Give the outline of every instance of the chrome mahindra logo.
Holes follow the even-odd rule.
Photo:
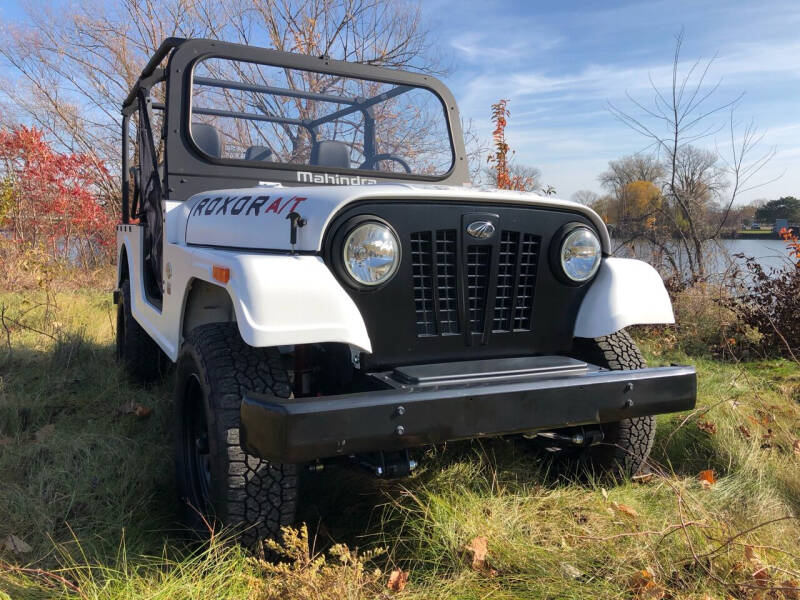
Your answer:
[[[478,239],[489,239],[495,232],[495,227],[493,223],[489,221],[476,221],[469,224],[466,229],[467,233],[472,237]]]

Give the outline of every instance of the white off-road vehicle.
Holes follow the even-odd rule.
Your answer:
[[[532,194],[471,187],[456,103],[447,88],[430,76],[207,40],[167,39],[151,59],[123,105],[123,221],[118,227],[118,354],[132,376],[144,383],[158,378],[169,361],[176,362],[174,413],[177,482],[190,524],[212,517],[242,530],[245,542],[272,535],[294,518],[301,467],[321,468],[329,460],[354,460],[380,475],[401,476],[414,468],[408,448],[481,436],[520,435],[545,441],[547,447],[621,474],[637,472],[650,451],[655,428],[653,415],[693,408],[697,390],[692,367],[648,368],[624,327],[635,324],[673,322],[672,308],[659,274],[644,262],[610,257],[610,239],[603,221],[587,206]]]

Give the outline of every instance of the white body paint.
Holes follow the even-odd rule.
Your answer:
[[[338,341],[370,353],[371,343],[359,310],[318,255],[307,254],[319,252],[328,224],[343,207],[360,200],[425,201],[453,200],[478,204],[518,204],[577,212],[592,220],[600,233],[604,248],[610,245],[606,227],[596,213],[579,204],[529,193],[430,185],[380,184],[366,186],[260,187],[244,189],[214,191],[193,196],[184,202],[165,202],[164,274],[164,292],[161,309],[150,302],[145,295],[142,275],[143,229],[137,225],[119,225],[116,232],[119,256],[125,251],[131,282],[131,308],[134,317],[174,362],[182,341],[186,304],[193,282],[198,280],[224,287],[231,300],[234,315],[244,342],[259,347]],[[656,271],[641,261],[606,258],[581,307],[573,334],[582,337],[597,337],[634,324],[674,322],[670,301]],[[299,230],[294,250],[305,254],[290,254],[290,225],[286,217],[294,209],[308,222]],[[226,285],[215,281],[212,275],[213,265],[230,268],[230,280]],[[539,268],[547,268],[547,261],[542,260]]]
[[[643,261],[611,257],[604,259],[599,270],[582,302],[576,321],[574,333],[575,337],[593,338],[607,335],[631,325],[642,324],[659,324],[674,323],[674,316],[670,300],[661,278],[655,269]]]

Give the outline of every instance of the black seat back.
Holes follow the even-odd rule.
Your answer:
[[[220,132],[213,125],[197,122],[192,122],[191,127],[192,138],[197,146],[205,153],[213,157],[222,158],[222,140]]]
[[[343,168],[351,168],[350,155],[350,146],[344,142],[329,140],[324,140],[316,143],[312,148],[310,160],[310,164],[314,165]]]
[[[271,160],[272,151],[268,147],[262,146],[250,146],[246,151],[245,156],[245,160],[256,161],[267,161]]]

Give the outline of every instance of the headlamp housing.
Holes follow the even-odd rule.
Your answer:
[[[400,263],[401,253],[399,241],[390,227],[378,221],[366,221],[355,226],[345,237],[342,250],[342,254],[344,270],[353,280],[357,284],[370,287],[380,285],[389,281],[395,274]]]

